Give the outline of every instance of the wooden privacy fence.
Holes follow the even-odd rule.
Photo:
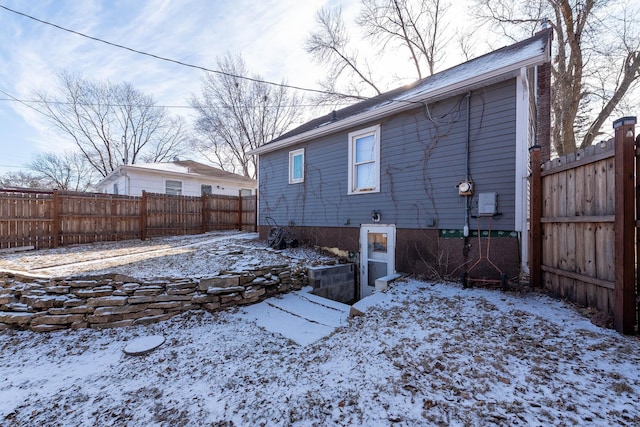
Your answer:
[[[142,197],[137,197],[92,193],[0,189],[0,249],[27,247],[40,248],[54,248],[62,245],[165,236],[203,233],[208,231],[236,229],[250,231],[256,231],[256,196],[240,196],[204,195],[200,197],[176,196],[143,192]]]
[[[540,147],[531,147],[531,225],[530,254],[531,282],[533,286],[541,286],[556,295],[613,315],[615,329],[624,333],[634,333],[638,324],[637,283],[635,274],[636,256],[635,238],[638,224],[635,216],[636,205],[640,200],[636,192],[636,175],[633,168],[640,163],[640,153],[634,143],[635,118],[625,118],[615,121],[616,137],[609,141],[552,161],[542,163]]]

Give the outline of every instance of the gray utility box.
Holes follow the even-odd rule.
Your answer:
[[[498,195],[497,192],[487,192],[483,193],[478,193],[478,216],[493,216],[498,213],[497,204],[497,199]]]

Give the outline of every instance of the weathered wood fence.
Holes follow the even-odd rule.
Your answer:
[[[142,192],[142,197],[135,197],[94,193],[52,191],[12,190],[0,189],[0,249],[27,247],[42,248],[53,248],[63,245],[133,239],[145,239],[149,237],[194,234],[217,230],[236,229],[250,231],[256,231],[256,196],[240,196],[204,195],[200,197],[178,196]]]
[[[615,329],[624,333],[635,333],[638,325],[638,315],[636,265],[636,235],[640,224],[636,218],[636,204],[640,205],[640,198],[637,189],[640,185],[640,178],[633,169],[640,166],[640,150],[634,143],[636,118],[624,118],[615,122],[615,138],[609,141],[552,161],[541,162],[541,147],[531,147],[531,174],[530,252],[531,283],[535,286],[541,286],[556,295],[613,315]]]

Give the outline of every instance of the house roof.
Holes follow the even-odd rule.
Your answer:
[[[530,38],[494,51],[415,82],[314,119],[251,151],[250,154],[261,154],[277,150],[310,139],[330,134],[367,121],[376,120],[400,112],[412,109],[427,102],[431,102],[475,89],[515,77],[521,68],[535,66],[549,61],[552,30],[546,28]]]
[[[256,180],[237,174],[229,172],[191,160],[181,160],[172,162],[147,163],[130,165],[121,165],[104,178],[98,185],[105,183],[119,176],[121,171],[148,171],[152,173],[169,173],[173,175],[179,175],[198,176],[210,179],[217,179],[227,181],[231,181],[254,187],[256,186]]]

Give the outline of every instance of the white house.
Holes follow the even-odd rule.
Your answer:
[[[199,196],[203,194],[216,194],[237,196],[239,194],[248,195],[255,194],[257,186],[256,180],[190,160],[181,161],[127,165],[120,165],[96,185],[97,191],[102,193],[135,196],[142,196],[142,191],[165,194],[193,196]]]

